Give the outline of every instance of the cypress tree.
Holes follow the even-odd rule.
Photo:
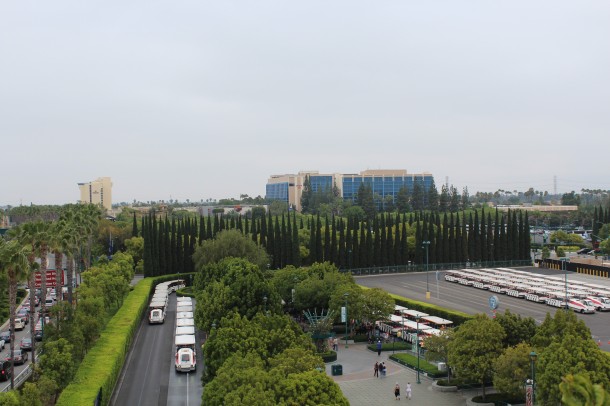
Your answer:
[[[292,246],[294,242],[293,241],[292,226],[290,216],[290,211],[287,215],[287,222],[285,232],[283,236],[283,240],[285,241],[284,247],[285,255],[284,253],[285,261],[285,265],[294,265],[293,255],[294,251]],[[282,226],[284,223],[284,217],[282,214]]]
[[[259,235],[260,233],[259,242],[263,247],[267,248],[267,229],[266,212],[263,212],[260,220]]]
[[[323,258],[324,252],[323,254],[321,227],[321,223],[319,213],[317,215],[315,226],[315,234],[316,256],[316,262],[320,262],[319,263],[323,262]]]
[[[310,233],[309,245],[310,251],[309,260],[310,264],[312,264],[316,262],[317,255],[316,250],[316,231],[314,226],[310,225],[309,229]],[[310,224],[309,219],[308,220],[308,224]]]
[[[494,248],[495,244],[494,237],[494,230],[492,226],[492,222],[491,215],[489,212],[487,215],[487,249],[488,247],[487,256],[487,260],[490,261],[494,261]]]
[[[373,251],[374,253],[374,247],[373,249],[374,244],[372,232],[372,225],[367,219],[366,224],[366,245],[365,249],[366,253],[366,260],[363,266],[370,267],[373,265],[374,256]]]
[[[463,243],[462,230],[459,213],[456,213],[455,230],[455,236],[456,258],[456,262],[462,263],[466,261],[464,254],[464,250],[462,244]]]
[[[415,238],[416,236],[415,243],[415,249],[413,254],[414,256],[414,264],[422,264],[422,253],[420,248],[424,237],[423,234],[423,229],[425,229],[425,220],[421,222],[417,221],[415,223],[416,227]]]
[[[275,215],[274,228],[274,244],[273,259],[272,261],[273,265],[273,269],[279,269],[283,267],[283,260],[282,245],[280,224],[279,217]]]
[[[403,218],[402,228],[401,229],[400,256],[401,260],[400,265],[404,265],[408,264],[409,260],[407,233],[407,222],[405,218]]]
[[[132,237],[137,237],[138,235],[138,229],[136,217],[135,211],[133,214],[132,235]]]
[[[269,214],[267,220],[267,243],[266,250],[267,248],[267,253],[271,256],[275,255],[275,234],[273,224],[272,216],[273,215]],[[276,260],[274,259],[276,258],[272,258],[271,263]]]
[[[441,263],[446,263],[451,262],[451,251],[450,247],[451,245],[449,239],[449,222],[448,218],[447,213],[443,214],[442,238],[442,256]]]
[[[206,234],[205,231],[205,221],[202,215],[200,215],[199,220],[199,232],[198,239],[200,245],[205,239]]]
[[[212,222],[212,218],[208,215],[206,221],[206,235],[205,239],[208,240],[208,239],[212,239],[214,235],[213,230]]]
[[[381,256],[380,229],[377,217],[376,215],[373,219],[373,264],[371,264],[375,267],[381,266],[382,261]]]
[[[333,212],[332,217],[332,230],[330,248],[330,262],[336,265],[338,261],[337,260],[337,244],[336,223],[336,218]]]
[[[141,224],[142,235],[144,239],[143,253],[144,271],[144,277],[148,277],[152,276],[150,267],[151,263],[150,246],[150,237],[146,218],[144,215],[142,218],[142,226]]]
[[[341,269],[345,268],[345,236],[344,223],[343,219],[340,219],[339,222],[338,226],[339,230],[339,236],[338,259],[338,267]]]
[[[326,261],[331,262],[332,260],[331,251],[330,232],[330,228],[328,216],[325,216],[325,220],[324,241],[324,256],[323,261]]]
[[[474,223],[472,213],[469,214],[468,233],[468,257],[470,262],[476,262],[477,260],[475,246],[475,238]]]
[[[379,223],[380,235],[380,259],[379,266],[388,266],[388,248],[386,230],[385,223],[385,219],[383,214],[380,215],[380,225]]]
[[[500,232],[500,239],[499,244],[500,248],[498,260],[506,260],[508,257],[507,234],[507,227],[506,218],[504,214],[501,215]]]
[[[480,236],[480,241],[481,261],[483,261],[484,262],[488,260],[487,257],[488,252],[487,239],[487,235],[486,218],[484,212],[484,207],[481,212]]]
[[[358,261],[359,267],[367,267],[367,253],[366,251],[367,247],[366,236],[365,223],[360,221],[360,234],[358,244],[359,249],[358,250]]]
[[[182,224],[182,220],[178,220],[177,226],[176,237],[176,253],[175,251],[177,268],[176,269],[177,273],[183,273],[183,239]]]
[[[512,225],[511,227],[513,235],[511,240],[512,244],[512,255],[510,259],[518,259],[519,257],[519,234],[517,217],[517,213],[513,211],[512,218]]]
[[[300,250],[300,245],[299,232],[297,227],[296,216],[296,212],[293,212],[293,228],[292,226],[293,240],[292,246],[293,252],[293,265],[296,267],[300,267],[301,263]]]
[[[403,263],[403,260],[401,254],[401,245],[400,222],[400,214],[397,214],[397,220],[394,227],[394,242],[393,240],[394,247],[393,252],[394,252],[392,265],[399,265]]]
[[[448,240],[447,244],[449,245],[449,263],[457,263],[457,246],[456,231],[454,214],[453,211],[450,215],[449,224]]]
[[[351,254],[352,268],[360,268],[360,250],[358,240],[358,232],[357,223],[355,223],[353,228],[352,229],[352,236],[351,240],[352,250]]]

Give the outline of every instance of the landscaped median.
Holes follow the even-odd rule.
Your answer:
[[[102,394],[102,404],[107,404],[121,370],[135,332],[146,309],[153,284],[158,283],[158,279],[147,278],[140,281],[128,295],[124,301],[123,305],[111,319],[95,344],[87,354],[79,367],[73,382],[63,390],[56,404],[68,406],[79,405],[93,405],[101,388]]]

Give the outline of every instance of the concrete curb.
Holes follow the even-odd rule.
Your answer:
[[[438,380],[435,380],[433,384],[432,385],[432,389],[439,392],[456,392],[458,391],[458,387],[456,386],[444,386],[438,385]]]

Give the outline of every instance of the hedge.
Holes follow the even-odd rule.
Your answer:
[[[439,371],[437,366],[433,364],[428,363],[422,355],[419,359],[420,372],[421,371],[425,372],[427,376],[435,378],[443,377],[447,376],[447,371]],[[401,353],[397,354],[392,354],[389,358],[403,365],[407,366],[411,368],[416,369],[417,365],[417,356],[407,353]]]
[[[382,343],[382,347],[381,350],[384,351],[400,351],[409,350],[413,349],[411,344],[401,340],[399,342],[398,340],[393,343]],[[371,350],[369,351],[377,352],[377,349],[376,344],[369,344],[371,345],[367,345],[367,349]]]
[[[111,319],[95,344],[87,354],[78,369],[75,378],[62,392],[56,404],[57,406],[93,405],[100,389],[102,390],[102,405],[108,404],[118,378],[122,369],[133,338],[142,318],[148,307],[149,299],[153,291],[153,287],[162,282],[179,278],[184,278],[185,274],[177,274],[142,279],[128,295],[122,306]]]

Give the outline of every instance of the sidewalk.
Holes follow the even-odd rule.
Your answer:
[[[394,397],[394,387],[397,381],[401,388],[401,395],[400,402],[407,402],[413,405],[454,406],[466,406],[466,399],[477,395],[477,391],[455,392],[440,392],[432,389],[433,380],[420,373],[421,384],[416,384],[416,372],[406,368],[401,365],[390,360],[391,351],[382,352],[380,357],[376,352],[367,350],[365,343],[350,344],[346,350],[344,342],[339,344],[337,363],[343,366],[343,375],[331,376],[331,365],[336,363],[330,363],[326,365],[326,371],[340,387],[352,406],[389,405],[396,405],[398,401]],[[386,376],[382,378],[373,378],[373,368],[376,361],[385,361],[387,372]],[[405,397],[405,389],[408,381],[412,385],[412,399],[407,401]]]

